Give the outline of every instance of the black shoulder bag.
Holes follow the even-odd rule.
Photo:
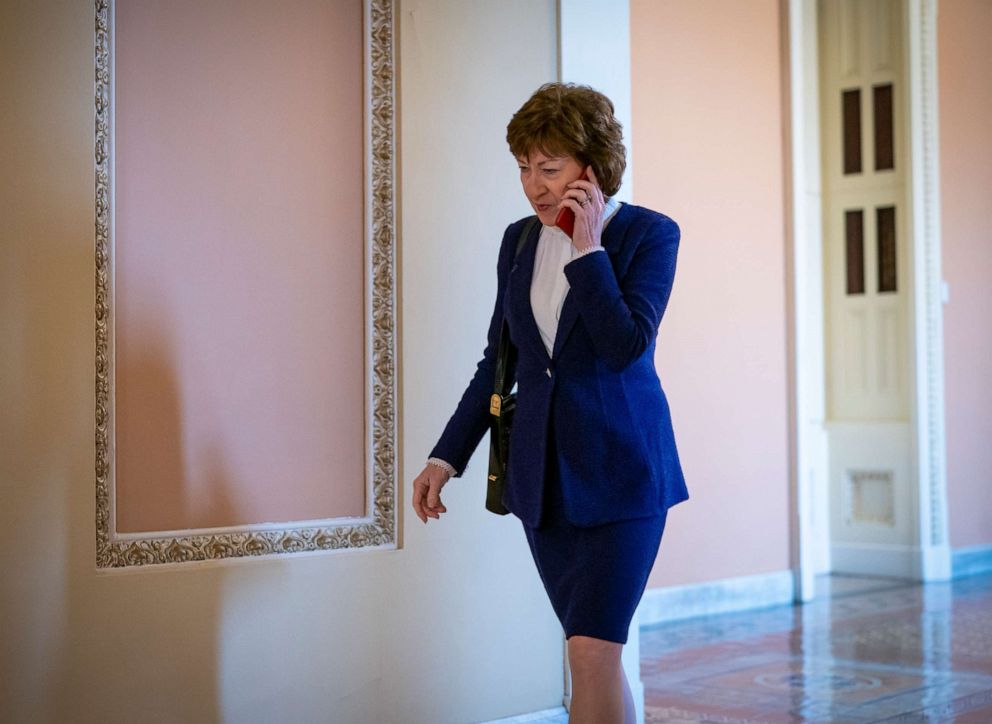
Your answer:
[[[500,336],[495,371],[494,390],[490,402],[490,451],[486,509],[496,514],[505,515],[510,512],[502,503],[508,461],[510,430],[516,402],[516,393],[511,393],[512,381],[508,379],[510,370],[516,370],[517,349],[511,344],[507,320],[504,315]],[[537,220],[535,216],[525,224],[518,241],[514,256],[514,261],[519,254]]]

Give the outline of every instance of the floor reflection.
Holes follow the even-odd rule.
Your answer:
[[[810,604],[707,617],[641,629],[642,680],[645,686],[646,722],[878,722],[882,721],[992,723],[992,574],[925,586],[889,579],[831,576],[819,579],[816,599]]]

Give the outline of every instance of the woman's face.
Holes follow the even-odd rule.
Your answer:
[[[558,204],[567,189],[567,185],[581,176],[584,166],[572,156],[549,156],[537,150],[530,152],[528,157],[517,157],[520,170],[520,178],[524,192],[543,225],[553,226],[558,213]]]

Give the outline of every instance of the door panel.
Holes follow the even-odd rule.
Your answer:
[[[913,471],[911,461],[910,396],[911,392],[908,234],[904,97],[902,7],[899,0],[819,0],[819,28],[823,205],[826,402],[830,489],[832,563],[834,571],[912,576]]]

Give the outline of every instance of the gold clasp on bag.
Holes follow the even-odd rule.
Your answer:
[[[501,407],[502,399],[500,395],[496,393],[491,396],[490,409],[490,413],[496,417],[500,417],[501,413]]]

